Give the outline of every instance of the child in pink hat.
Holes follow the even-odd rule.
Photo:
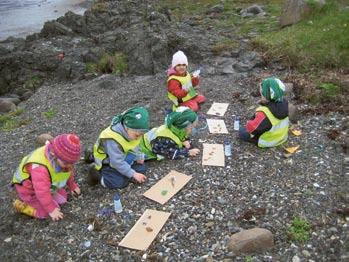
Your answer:
[[[173,111],[180,106],[185,106],[190,108],[195,112],[199,111],[199,105],[205,101],[205,97],[197,92],[195,88],[199,83],[199,75],[191,74],[187,71],[188,69],[188,60],[185,54],[181,51],[178,51],[173,55],[171,68],[167,72],[168,77],[167,82],[167,92],[168,97],[173,103]]]
[[[35,218],[43,219],[49,217],[55,222],[63,218],[63,214],[59,206],[67,201],[67,191],[64,189],[66,185],[73,194],[80,195],[81,191],[74,179],[74,171],[73,166],[80,158],[81,145],[79,137],[74,134],[62,134],[57,136],[45,145],[35,150],[27,156],[23,158],[12,180],[12,184],[14,185],[20,199],[16,199],[13,204],[15,209],[19,212]]]

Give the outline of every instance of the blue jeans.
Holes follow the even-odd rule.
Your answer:
[[[129,184],[131,179],[133,179],[134,178],[129,178],[123,175],[113,168],[108,165],[104,165],[101,169],[100,171],[104,184],[107,188],[114,189],[120,188],[119,189],[126,187]],[[131,165],[131,168],[140,173],[145,174],[146,170],[147,170],[147,166],[144,164],[132,163],[134,162],[134,158],[128,155],[125,159],[126,162]]]
[[[251,138],[250,133],[247,132],[246,128],[242,127],[240,127],[239,132],[239,138],[244,141],[252,143],[257,145],[258,143],[258,138],[256,137],[252,137]]]

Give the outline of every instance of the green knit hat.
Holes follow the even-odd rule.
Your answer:
[[[134,107],[132,108],[127,110],[122,113],[115,116],[114,117],[112,121],[112,126],[121,122],[122,124],[128,128],[136,130],[140,130],[145,131],[149,130],[149,114],[146,108],[142,107]]]
[[[272,101],[278,101],[276,102],[282,101],[284,95],[285,87],[285,86],[280,79],[274,77],[270,77],[263,80],[261,84],[261,92],[262,94],[267,100]]]
[[[170,112],[172,113],[168,114],[165,120],[165,123],[168,127],[173,126],[180,129],[184,129],[185,128],[196,121],[198,117],[196,113],[190,109],[186,107],[180,107],[174,112]]]

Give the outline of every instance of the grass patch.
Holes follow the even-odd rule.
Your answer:
[[[127,59],[125,55],[119,52],[117,52],[113,54],[112,55],[107,53],[103,54],[101,58],[99,59],[98,63],[86,63],[85,68],[87,73],[93,73],[112,74],[110,73],[119,74],[123,74],[127,72],[128,68]]]
[[[349,9],[338,6],[340,1],[329,0],[323,7],[315,8],[306,20],[294,25],[275,32],[266,33],[256,38],[253,42],[254,46],[265,52],[265,56],[270,59],[277,58],[281,58],[285,63],[302,71],[307,72],[313,67],[322,68],[347,68],[349,65]]]
[[[8,113],[0,115],[0,130],[3,131],[10,131],[16,128],[29,124],[32,121],[29,119],[23,119],[18,117],[23,113],[24,110],[20,108],[15,111]]]
[[[231,51],[233,50],[239,46],[239,44],[236,40],[226,39],[226,40],[215,44],[211,49],[213,53],[217,55],[225,51]]]
[[[290,227],[288,228],[287,233],[291,241],[295,241],[297,242],[304,243],[308,241],[310,237],[310,234],[311,226],[307,220],[303,218],[299,217],[295,217],[292,221],[292,223]]]
[[[43,112],[43,114],[44,116],[49,119],[55,117],[57,113],[58,112],[54,109],[52,108],[48,110],[49,111]]]
[[[41,76],[34,75],[36,76],[33,76],[29,79],[26,80],[24,84],[24,87],[34,91],[42,84],[43,80]]]
[[[98,73],[98,71],[97,64],[93,63],[86,63],[85,65],[85,69],[87,73]]]
[[[327,97],[332,98],[336,96],[340,93],[341,89],[340,87],[332,83],[323,83],[319,85],[320,89],[322,90],[324,94],[323,95]]]

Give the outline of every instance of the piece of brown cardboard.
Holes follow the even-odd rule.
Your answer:
[[[160,180],[142,195],[161,204],[164,204],[180,190],[187,184],[192,177],[178,172],[173,170],[171,170],[167,175]]]
[[[212,115],[220,116],[224,116],[225,112],[226,112],[229,105],[229,103],[218,103],[214,102],[211,107],[207,113],[207,114]]]
[[[222,144],[209,144],[203,143],[203,154],[202,165],[219,166],[225,166],[225,160],[224,149]]]
[[[210,134],[211,133],[212,133],[216,134],[214,133],[228,134],[228,131],[225,124],[224,120],[220,119],[206,119],[207,121],[208,126]]]
[[[150,245],[166,222],[169,217],[171,213],[159,211],[155,210],[147,209],[119,244],[119,245],[127,248],[145,251]]]

